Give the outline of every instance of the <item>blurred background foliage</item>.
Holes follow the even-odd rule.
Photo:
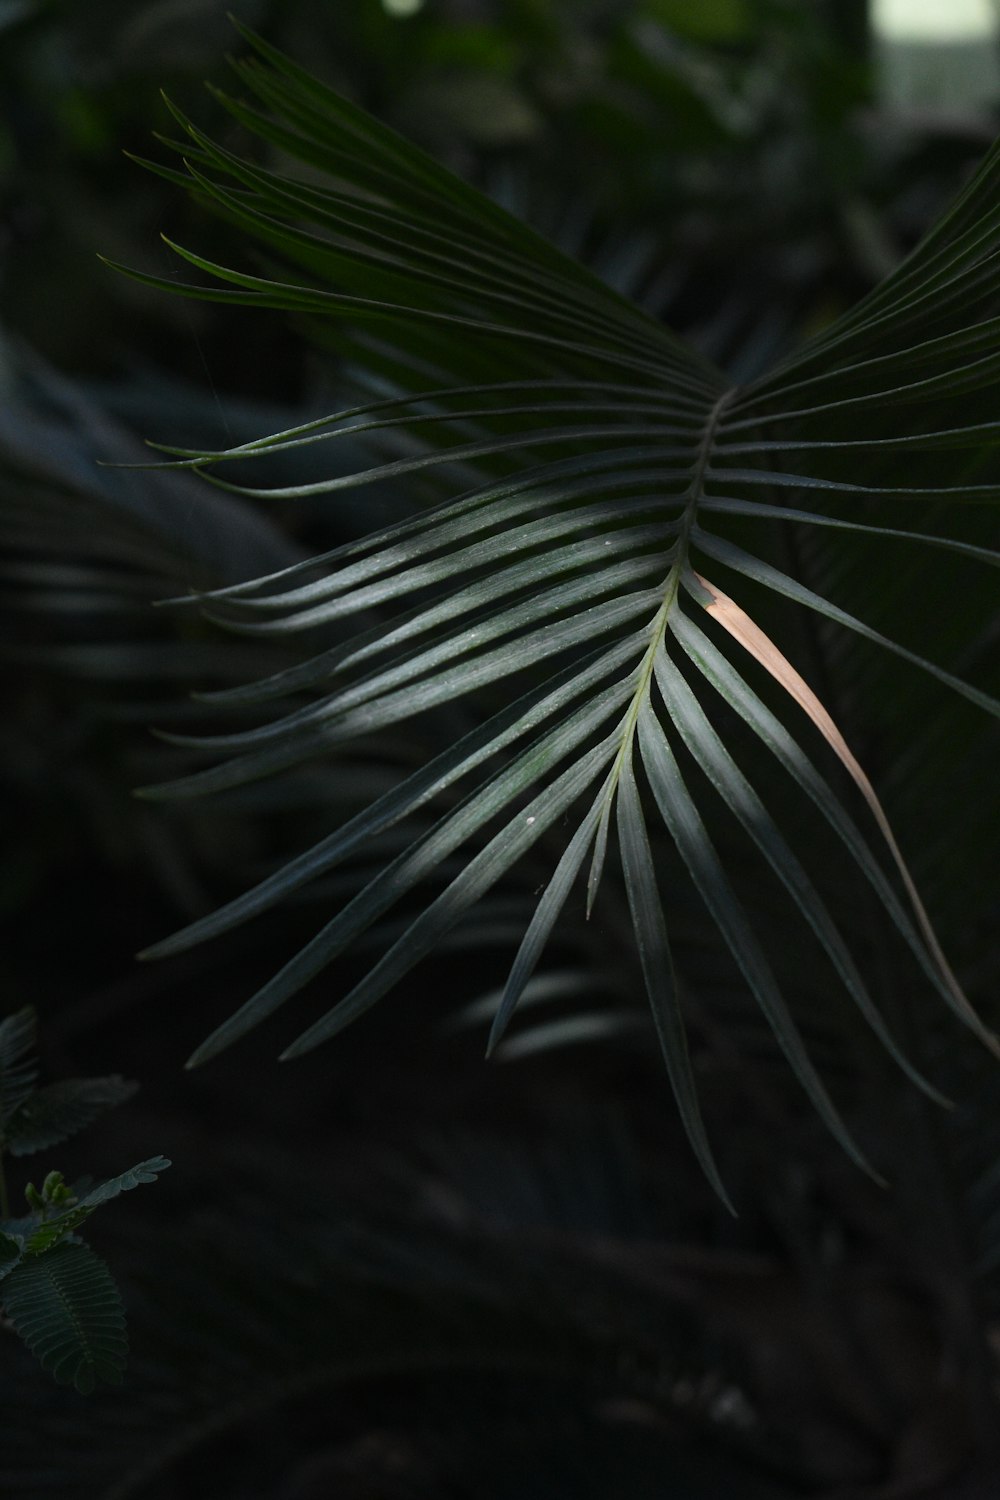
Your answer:
[[[780,340],[789,328],[821,320],[884,272],[926,224],[991,136],[984,112],[922,118],[880,109],[860,0],[578,0],[430,0],[413,13],[371,0],[331,8],[314,0],[246,0],[241,19],[434,154],[600,265],[603,274],[671,312],[683,327],[723,321],[711,334],[724,353],[740,320],[760,322],[759,340]],[[4,231],[0,288],[4,325],[65,368],[108,376],[155,345],[158,365],[203,378],[190,320],[196,318],[213,378],[226,388],[289,397],[303,389],[292,342],[275,331],[276,350],[219,313],[172,303],[106,274],[93,252],[149,266],[159,231],[177,232],[193,213],[184,200],[126,166],[122,150],[150,153],[150,130],[171,126],[157,93],[163,88],[205,128],[224,122],[201,87],[235,39],[217,0],[166,0],[78,7],[63,0],[21,0],[2,10],[0,169]]]
[[[211,252],[230,231],[121,153],[163,158],[150,131],[173,132],[159,89],[225,141],[237,128],[204,91],[237,41],[218,0],[0,0],[0,489],[3,832],[0,893],[11,934],[0,959],[5,1010],[37,1004],[53,1072],[122,1071],[143,1081],[140,1100],[90,1133],[88,1160],[165,1151],[177,1165],[147,1208],[107,1230],[104,1245],[129,1293],[135,1355],[125,1394],[80,1400],[42,1386],[11,1339],[0,1350],[4,1408],[25,1410],[0,1458],[6,1493],[76,1497],[541,1497],[987,1495],[996,1418],[991,1341],[1000,1325],[1000,1118],[991,1066],[928,1028],[924,1050],[964,1107],[948,1118],[900,1092],[807,983],[813,1052],[862,1116],[897,1186],[889,1197],[858,1178],[787,1090],[768,1042],[694,910],[677,914],[681,943],[698,956],[697,1063],[743,1217],[731,1223],[688,1160],[612,912],[555,960],[510,1066],[483,1067],[481,1029],[460,1020],[498,981],[494,961],[523,921],[517,890],[492,900],[416,988],[316,1057],[279,1071],[266,1034],[197,1075],[180,1071],[186,1054],[307,923],[297,909],[158,968],[136,968],[131,953],[249,883],[290,838],[420,751],[401,742],[394,767],[367,755],[205,804],[149,809],[129,794],[177,765],[145,726],[185,724],[188,689],[242,677],[248,660],[199,622],[150,610],[152,599],[265,571],[396,515],[400,496],[378,490],[336,512],[255,513],[180,477],[97,468],[94,460],[135,461],[144,437],[209,446],[288,426],[328,407],[339,369],[281,318],[167,298],[105,270],[96,254],[173,276],[161,231]],[[864,0],[349,0],[242,0],[239,19],[527,219],[739,375],[749,374],[850,304],[913,244],[996,134],[997,106],[898,107],[880,82]],[[926,833],[921,869],[979,1000],[995,991],[999,957],[991,904],[989,808],[958,845],[919,770],[923,746],[950,733],[915,700],[907,763],[886,724],[869,747],[910,827]],[[958,770],[985,786],[996,736]],[[951,876],[963,864],[988,873],[974,897]],[[586,988],[599,999],[583,1027],[572,1000]]]

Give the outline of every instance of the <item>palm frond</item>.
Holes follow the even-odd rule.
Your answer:
[[[498,1040],[589,857],[588,907],[596,897],[614,828],[649,997],[685,1127],[703,1167],[722,1192],[701,1118],[672,970],[657,848],[672,843],[807,1094],[848,1152],[864,1160],[811,1062],[786,997],[705,821],[715,796],[750,838],[862,1015],[910,1075],[922,1082],[891,1037],[829,903],[771,814],[773,784],[753,781],[712,721],[724,702],[813,803],[944,1001],[995,1051],[938,945],[883,809],[828,704],[793,663],[804,619],[888,653],[893,675],[914,667],[991,715],[1000,714],[997,699],[909,642],[904,615],[882,630],[805,584],[783,562],[781,538],[818,532],[880,544],[889,570],[899,548],[924,549],[926,570],[1000,562],[983,535],[941,525],[1000,498],[991,392],[1000,364],[1000,152],[997,148],[922,245],[855,309],[765,374],[740,387],[597,278],[248,32],[255,56],[234,66],[254,102],[218,96],[249,132],[310,169],[300,177],[244,160],[181,117],[186,172],[161,168],[264,248],[265,266],[241,270],[174,246],[205,281],[185,286],[140,275],[172,292],[291,311],[319,330],[342,329],[350,352],[390,350],[398,387],[391,395],[226,451],[166,450],[171,462],[200,470],[220,489],[283,503],[345,495],[379,479],[406,486],[431,472],[459,484],[456,492],[365,538],[251,582],[211,591],[197,602],[230,631],[258,640],[315,639],[293,668],[203,699],[221,710],[280,707],[255,728],[173,739],[217,763],[147,793],[190,797],[271,774],[471,695],[478,726],[247,894],[148,952],[173,953],[254,917],[435,799],[445,809],[340,910],[309,944],[195,1052],[203,1062],[271,1014],[359,936],[461,854],[464,864],[424,905],[358,984],[284,1051],[295,1057],[332,1036],[392,988],[535,845],[555,867],[516,957],[490,1041]],[[360,471],[302,485],[247,486],[220,477],[227,462],[263,462],[293,446],[355,441],[391,437],[397,454]],[[902,898],[872,851],[834,777],[813,766],[808,741],[847,768],[905,890]],[[388,609],[383,622],[350,634],[353,615]],[[979,593],[966,592],[954,606],[982,621]]]

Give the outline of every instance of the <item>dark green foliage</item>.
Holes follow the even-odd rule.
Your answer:
[[[12,1156],[28,1155],[60,1143],[86,1127],[105,1110],[127,1100],[135,1091],[136,1085],[115,1076],[101,1079],[81,1079],[65,1080],[39,1088],[13,1116],[5,1132],[8,1150]]]
[[[130,1497],[182,1493],[238,1498],[251,1488],[276,1493],[316,1470],[330,1486],[367,1485],[378,1495],[510,1495],[536,1478],[540,1500],[603,1500],[616,1482],[631,1499],[664,1492],[701,1500],[722,1489],[755,1500],[778,1500],[818,1456],[790,1434],[784,1455],[755,1420],[745,1352],[710,1297],[716,1276],[743,1294],[771,1282],[770,1269],[722,1250],[690,1265],[665,1247],[672,1211],[663,1185],[645,1175],[636,1143],[602,1123],[528,1151],[523,1141],[455,1136],[400,1154],[358,1154],[341,1176],[313,1181],[294,1170],[277,1175],[266,1153],[226,1164],[233,1199],[171,1240],[160,1225],[134,1218],[121,1228],[138,1347],[127,1421],[121,1399],[107,1397],[64,1419],[61,1445],[45,1477],[50,1494]],[[26,1440],[17,1437],[0,1456],[0,1480],[39,1494]],[[644,1256],[659,1242],[654,1275]]]
[[[0,1022],[0,1151],[16,1156],[29,1155],[65,1140],[87,1126],[102,1113],[129,1098],[137,1086],[117,1076],[103,1078],[62,1080],[54,1084],[38,1087],[37,1038],[37,1016],[33,1007],[29,1006]]]
[[[143,1184],[151,1183],[171,1164],[166,1158],[158,1157],[144,1162],[80,1195],[64,1194],[53,1200],[51,1194],[43,1194],[43,1202],[38,1202],[29,1185],[29,1201],[45,1215],[39,1226],[24,1235],[24,1255],[38,1255],[52,1248],[72,1234],[98,1207],[123,1193]],[[61,1202],[69,1204],[64,1211],[45,1212]],[[52,1177],[61,1176],[57,1172],[45,1180],[47,1185]],[[61,1181],[55,1186],[62,1187]]]
[[[39,1191],[31,1182],[25,1190],[29,1214],[11,1218],[3,1162],[4,1153],[23,1157],[68,1139],[108,1109],[133,1096],[136,1086],[118,1077],[66,1080],[36,1089],[36,1016],[31,1006],[0,1022],[0,1305],[10,1325],[44,1367],[59,1383],[72,1384],[82,1393],[90,1393],[98,1382],[121,1382],[127,1350],[124,1309],[116,1286],[104,1262],[77,1238],[77,1231],[98,1207],[141,1184],[153,1182],[171,1163],[158,1156],[94,1187],[70,1188],[59,1171],[48,1172]]]
[[[32,1247],[35,1236],[27,1243],[25,1257],[2,1282],[3,1312],[34,1356],[59,1384],[73,1384],[80,1393],[89,1394],[98,1382],[121,1383],[127,1352],[124,1310],[119,1292],[105,1264],[83,1243],[60,1243],[44,1254]]]
[[[8,1124],[35,1090],[38,1068],[36,1057],[36,1018],[33,1008],[27,1007],[0,1022],[0,1129],[5,1135]]]

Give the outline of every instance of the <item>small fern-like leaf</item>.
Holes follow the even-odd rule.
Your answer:
[[[83,1395],[92,1391],[98,1382],[120,1384],[128,1351],[124,1310],[116,1284],[103,1261],[87,1245],[67,1242],[43,1256],[26,1258],[4,1282],[3,1297],[5,1314],[28,1348],[59,1384],[73,1384]]]
[[[23,1240],[4,1232],[0,1231],[0,1281],[12,1272],[21,1258],[23,1251]]]
[[[124,1173],[93,1188],[73,1206],[58,1216],[44,1221],[26,1240],[25,1251],[28,1255],[37,1256],[50,1252],[59,1242],[75,1232],[100,1205],[140,1185],[154,1182],[159,1174],[172,1164],[166,1157],[158,1156],[138,1164]]]
[[[62,1080],[40,1089],[24,1102],[10,1121],[7,1131],[7,1148],[13,1156],[25,1156],[51,1147],[78,1133],[105,1111],[126,1100],[135,1092],[137,1085],[117,1075],[100,1078]]]
[[[36,1015],[33,1007],[27,1006],[0,1022],[0,1132],[5,1134],[7,1124],[11,1117],[32,1094],[37,1076],[37,1064],[34,1057],[36,1042]]]
[[[118,1176],[102,1183],[90,1190],[80,1202],[80,1206],[96,1207],[112,1199],[141,1185],[154,1182],[160,1174],[172,1165],[169,1159],[161,1155],[146,1160],[134,1166]]]

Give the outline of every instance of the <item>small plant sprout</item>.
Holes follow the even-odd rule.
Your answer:
[[[38,1189],[30,1181],[24,1189],[27,1212],[12,1216],[4,1158],[26,1156],[56,1145],[88,1126],[99,1114],[131,1097],[137,1086],[118,1076],[66,1080],[39,1087],[36,1057],[36,1015],[28,1006],[0,1022],[0,1299],[4,1328],[14,1331],[54,1379],[87,1394],[100,1382],[121,1383],[127,1352],[125,1313],[119,1291],[106,1265],[81,1239],[78,1230],[100,1205],[141,1184],[151,1182],[171,1164],[162,1155],[140,1163],[120,1175],[89,1188],[68,1184],[59,1170],[49,1170]]]

